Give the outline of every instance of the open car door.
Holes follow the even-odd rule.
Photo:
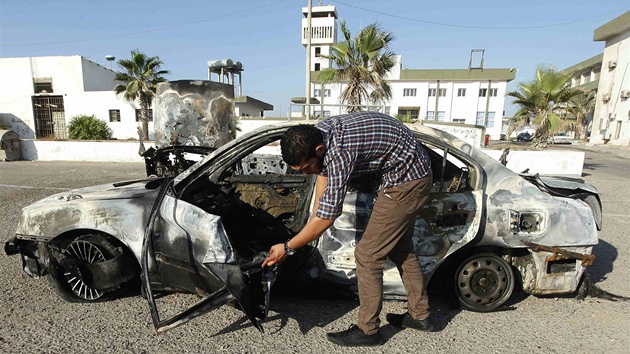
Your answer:
[[[155,328],[159,334],[228,303],[233,303],[245,313],[256,328],[263,330],[259,320],[265,320],[269,303],[269,291],[275,279],[275,270],[260,268],[264,258],[254,260],[242,265],[227,235],[220,216],[211,214],[196,206],[176,198],[171,181],[166,181],[154,207],[146,229],[142,252],[142,279]],[[160,318],[154,295],[155,291],[181,291],[195,293],[203,297],[201,301],[181,312],[166,319]]]

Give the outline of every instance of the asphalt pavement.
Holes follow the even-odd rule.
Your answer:
[[[372,348],[342,348],[328,342],[325,337],[326,332],[343,330],[356,320],[358,305],[357,298],[330,298],[273,297],[268,319],[263,325],[266,333],[259,333],[239,310],[225,306],[163,334],[155,334],[147,301],[138,295],[101,303],[73,304],[61,301],[45,279],[33,279],[24,274],[19,256],[0,256],[0,353],[258,353],[482,353],[627,353],[630,347],[630,307],[627,302],[616,302],[588,297],[582,301],[570,296],[535,297],[516,290],[509,302],[513,310],[487,313],[464,311],[454,306],[447,296],[430,296],[430,305],[436,328],[434,333],[395,329],[383,319],[381,331],[386,341],[384,346]],[[19,161],[0,163],[0,237],[3,242],[15,231],[21,208],[49,195],[74,188],[144,177],[143,163],[107,163]],[[595,283],[604,290],[621,295],[629,295],[630,244],[628,240],[630,200],[630,164],[611,153],[586,151],[584,178],[599,189],[603,204],[604,229],[599,233],[600,243],[592,250],[597,258],[588,271]],[[160,299],[159,307],[165,311],[188,303],[182,295]],[[406,309],[404,301],[385,301],[383,312],[403,313]]]

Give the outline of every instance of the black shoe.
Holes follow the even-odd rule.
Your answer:
[[[327,339],[332,342],[339,345],[344,346],[375,346],[382,345],[383,341],[378,331],[376,334],[370,335],[366,335],[358,326],[353,324],[348,328],[350,329],[344,331],[327,333]]]
[[[432,332],[433,326],[431,322],[430,317],[423,319],[414,320],[408,312],[404,314],[394,314],[390,313],[386,315],[387,321],[392,325],[396,327],[403,328],[410,328],[422,331]]]

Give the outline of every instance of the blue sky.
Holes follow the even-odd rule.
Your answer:
[[[152,0],[115,0],[105,1],[83,0],[8,0],[0,4],[0,57],[15,57],[69,55],[82,55],[109,67],[105,55],[112,54],[118,59],[130,57],[130,50],[137,49],[151,56],[159,56],[165,63],[163,68],[171,71],[168,80],[191,79],[207,79],[207,60],[231,58],[244,64],[243,93],[274,105],[274,111],[265,115],[286,114],[291,97],[304,96],[305,84],[305,51],[300,41],[301,8],[307,6],[307,0],[235,0],[231,1],[201,0],[174,1]],[[391,50],[402,56],[403,64],[411,69],[450,69],[467,68],[471,49],[485,49],[485,68],[518,68],[517,77],[507,88],[514,90],[517,82],[530,80],[538,64],[550,64],[561,70],[604,51],[604,43],[591,41],[595,29],[630,9],[627,1],[559,0],[532,0],[525,2],[487,0],[479,2],[452,0],[429,2],[413,0],[345,0],[339,1],[324,1],[323,5],[335,5],[340,19],[345,20],[354,33],[363,25],[378,21],[383,28],[396,34]],[[514,112],[508,101],[505,108],[508,115]]]

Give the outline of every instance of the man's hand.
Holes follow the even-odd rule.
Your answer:
[[[286,259],[288,257],[285,252],[284,248],[284,244],[277,244],[273,246],[272,246],[269,253],[270,253],[269,257],[266,258],[262,265],[262,267],[268,266],[272,266],[276,264],[282,264]]]

